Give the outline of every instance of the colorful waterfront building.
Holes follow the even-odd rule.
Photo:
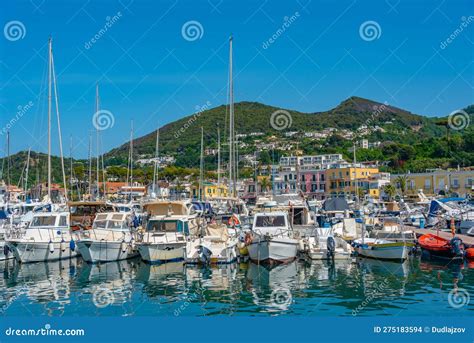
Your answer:
[[[456,193],[460,196],[465,197],[474,194],[474,168],[465,168],[467,169],[448,170],[434,169],[419,173],[395,174],[391,176],[391,183],[400,191],[402,191],[402,183],[406,184],[404,190],[406,194],[415,194],[421,189],[427,196],[444,195]]]
[[[365,166],[361,164],[342,164],[340,165],[335,165],[325,171],[326,186],[326,197],[341,196],[354,196],[358,193],[360,194],[361,192],[374,198],[379,198],[380,194],[380,189],[384,183],[390,183],[390,174],[386,173],[380,173],[378,167],[372,166]]]
[[[327,154],[325,155],[289,156],[281,157],[273,183],[273,188],[276,194],[289,193],[296,193],[301,192],[308,198],[321,200],[325,198],[327,186],[325,170],[336,164],[348,164],[343,159],[341,154]]]
[[[204,182],[203,185],[203,199],[228,197],[228,189],[226,185],[209,182]],[[191,187],[192,193],[193,198],[199,198],[199,185],[196,184]]]

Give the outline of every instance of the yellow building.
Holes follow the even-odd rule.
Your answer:
[[[227,197],[228,195],[228,191],[227,186],[226,186],[222,184],[218,184],[207,182],[206,181],[203,185],[203,199]],[[192,186],[192,194],[194,198],[199,198],[199,185],[196,185]]]
[[[411,173],[395,175],[392,175],[391,180],[392,184],[398,189],[401,190],[400,177],[404,178],[406,186],[405,193],[408,194],[416,194],[420,189],[428,196],[456,193],[460,196],[464,197],[470,194],[473,194],[474,178],[474,170],[470,169],[464,170],[429,170],[423,173]]]
[[[367,167],[361,166],[359,167],[343,166],[341,167],[328,169],[325,171],[326,187],[326,196],[329,197],[336,195],[356,195],[356,189],[361,190],[375,198],[378,198],[380,194],[379,190],[380,188],[380,175],[386,176],[387,173],[379,173],[379,169],[376,167]]]

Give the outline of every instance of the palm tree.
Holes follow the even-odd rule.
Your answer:
[[[270,184],[270,183],[267,177],[263,177],[265,178],[262,178],[260,182],[262,191],[267,192],[269,188]]]
[[[384,193],[388,196],[389,200],[389,201],[393,201],[392,200],[396,193],[396,188],[391,184],[386,184],[383,189]]]
[[[408,177],[405,175],[401,175],[397,177],[396,180],[395,180],[400,189],[402,193],[402,195],[405,195],[406,187],[407,187]]]

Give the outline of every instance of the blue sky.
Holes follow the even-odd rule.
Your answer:
[[[473,57],[474,51],[474,4],[471,0],[447,1],[394,0],[388,1],[330,1],[326,0],[268,1],[179,0],[175,1],[130,0],[112,1],[78,1],[20,0],[4,3],[0,17],[4,32],[0,39],[0,130],[17,117],[18,107],[33,103],[10,127],[12,152],[29,149],[46,151],[46,99],[43,92],[47,53],[47,39],[52,34],[65,151],[69,152],[69,136],[74,140],[74,157],[87,157],[87,136],[93,125],[95,83],[99,83],[102,109],[109,111],[114,115],[114,128],[102,131],[103,149],[108,150],[126,141],[129,135],[130,123],[133,118],[136,136],[141,136],[169,122],[194,112],[197,107],[210,103],[212,107],[225,103],[228,61],[228,37],[232,32],[234,39],[235,101],[255,101],[305,112],[323,111],[332,108],[349,96],[356,95],[391,104],[422,115],[443,116],[473,103],[474,95]],[[183,37],[182,30],[184,24],[191,21],[198,22],[199,38]],[[361,25],[370,21],[377,24],[375,37],[361,34]],[[7,30],[7,25],[13,21],[21,22],[20,37]],[[53,151],[58,154],[59,148],[55,137]],[[0,145],[3,150],[5,134],[1,134]],[[284,32],[279,31],[287,21]],[[108,21],[109,27],[101,33]],[[91,43],[94,36],[100,38]]]

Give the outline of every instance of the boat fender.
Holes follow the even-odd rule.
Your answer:
[[[333,237],[329,236],[327,239],[327,251],[328,257],[334,257],[335,250],[336,246],[336,243]]]
[[[3,252],[6,257],[8,257],[10,250],[9,246],[6,244],[4,246]]]
[[[65,251],[67,247],[66,243],[63,238],[60,243],[60,249],[62,252],[66,252]]]
[[[54,252],[54,245],[52,241],[50,240],[48,244],[48,249],[51,254]]]
[[[121,249],[122,253],[125,253],[127,249],[127,245],[124,239],[121,243]]]
[[[75,242],[72,238],[69,243],[69,246],[71,251],[75,251],[75,246],[76,248]]]

